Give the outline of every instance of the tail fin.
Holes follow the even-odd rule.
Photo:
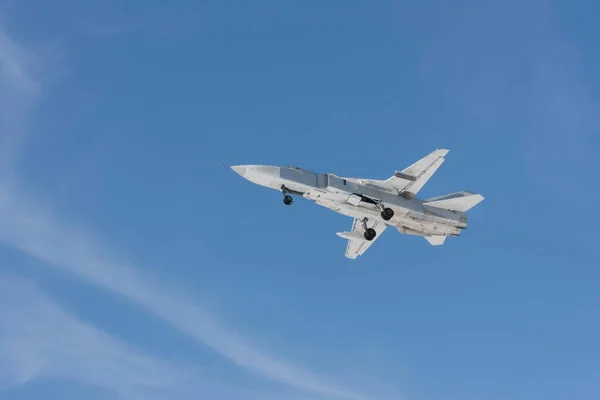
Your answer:
[[[453,193],[428,199],[423,204],[423,206],[436,208],[465,213],[485,199],[482,195],[473,193],[466,191],[460,191],[462,192]]]

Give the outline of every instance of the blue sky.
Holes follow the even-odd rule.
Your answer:
[[[344,1],[164,2],[0,0],[0,399],[182,399],[501,400],[598,398],[600,394],[600,254],[597,247],[598,149],[600,133],[600,67],[598,5],[590,1],[412,1],[350,2]],[[279,194],[250,184],[218,163],[295,165],[340,175],[385,179],[438,147],[451,149],[446,161],[419,195],[428,197],[466,189],[484,194],[486,200],[470,212],[470,229],[436,248],[420,238],[386,232],[364,256],[354,261],[344,259],[345,242],[334,234],[350,228],[351,220],[303,200],[284,208]]]

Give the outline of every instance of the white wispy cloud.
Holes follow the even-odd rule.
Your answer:
[[[67,379],[108,389],[126,397],[159,397],[191,395],[190,390],[197,386],[198,374],[191,368],[178,366],[149,356],[89,324],[84,323],[58,305],[45,293],[35,286],[32,282],[2,274],[0,278],[0,379],[0,389],[21,385],[37,378],[44,377]]]
[[[28,118],[34,106],[41,89],[39,82],[33,77],[38,61],[32,53],[12,40],[0,26],[0,179],[6,179],[6,174],[10,172],[15,160],[19,144],[26,132],[29,124]]]
[[[330,383],[313,373],[301,370],[278,358],[259,350],[242,336],[220,324],[216,318],[200,306],[182,296],[175,290],[170,290],[151,281],[141,269],[119,260],[105,251],[86,233],[70,227],[41,211],[43,209],[24,197],[13,192],[4,192],[4,198],[0,206],[0,240],[47,263],[77,275],[94,284],[129,298],[173,326],[189,335],[202,344],[210,347],[247,371],[271,380],[286,384],[299,390],[318,395],[341,399],[362,400],[368,397]]]
[[[52,297],[31,281],[0,273],[0,363],[0,392],[14,390],[20,386],[41,378],[57,379],[75,382],[94,388],[102,388],[109,398],[119,398],[132,400],[197,399],[199,395],[208,398],[226,398],[234,400],[247,400],[271,398],[233,385],[226,385],[204,376],[202,371],[195,366],[168,361],[152,356],[80,319],[54,301]]]
[[[123,261],[98,244],[92,234],[73,227],[49,213],[46,206],[24,195],[15,184],[8,185],[0,178],[0,241],[7,244],[48,264],[74,274],[98,286],[126,297],[153,313],[164,321],[195,339],[200,344],[208,346],[248,372],[316,396],[353,400],[363,400],[369,397],[332,383],[312,372],[300,369],[280,358],[259,349],[238,333],[224,326],[209,312],[194,302],[180,295],[177,290],[152,282],[142,270]],[[15,137],[20,137],[26,129],[17,122],[26,122],[39,94],[39,84],[24,66],[32,56],[0,29],[0,67],[3,73],[0,79],[0,88],[9,87],[11,91],[4,93],[0,106],[5,121],[3,127],[3,141],[9,142]],[[43,366],[43,361],[34,356],[21,358],[23,365],[20,375],[20,380],[34,375]],[[20,103],[18,113],[13,114],[10,107],[13,102]]]

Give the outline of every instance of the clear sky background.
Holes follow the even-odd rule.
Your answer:
[[[0,399],[150,399],[529,400],[600,399],[600,258],[598,226],[600,113],[600,56],[597,2],[529,0],[491,1],[156,1],[0,0]],[[437,148],[450,148],[446,162],[420,193],[424,198],[467,189],[487,198],[469,213],[470,225],[461,238],[450,238],[443,247],[431,247],[425,240],[388,231],[355,262],[344,257],[346,242],[334,233],[350,229],[352,220],[300,199],[286,208],[279,193],[252,185],[218,163],[294,165],[345,176],[385,179]]]

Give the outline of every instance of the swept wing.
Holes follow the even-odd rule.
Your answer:
[[[445,149],[437,149],[405,169],[401,171],[396,171],[394,175],[384,182],[398,191],[398,192],[408,194],[412,196],[416,195],[433,175],[445,160],[444,156],[450,151]]]
[[[367,222],[367,227],[375,230],[377,234],[373,240],[369,241],[365,240],[363,234],[364,232],[363,225],[360,219],[354,218],[351,232],[341,232],[336,234],[348,240],[348,242],[345,254],[346,258],[355,259],[366,252],[369,247],[377,240],[387,227],[382,221],[378,221],[374,219],[369,219]]]

